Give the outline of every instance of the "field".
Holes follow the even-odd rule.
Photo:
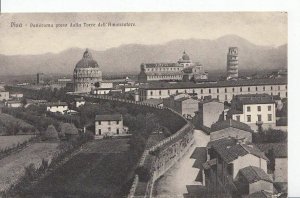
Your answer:
[[[69,161],[41,181],[26,197],[39,197],[43,196],[62,197],[121,197],[122,186],[126,183],[133,173],[133,167],[129,166],[128,149],[128,139],[111,139],[109,140],[96,140],[85,145],[82,151],[69,160]]]
[[[33,135],[19,135],[15,136],[0,136],[0,151],[7,148],[11,148],[15,147],[18,143],[20,144],[24,142],[29,140],[35,136]]]
[[[0,174],[0,191],[3,191],[7,189],[11,185],[15,183],[18,179],[18,178],[24,174],[24,167],[28,166],[29,164],[34,163],[36,167],[39,167],[43,158],[46,159],[51,159],[53,155],[57,150],[57,143],[34,143],[21,151],[13,155],[11,155],[0,160],[0,165],[1,169]]]
[[[18,130],[17,133],[27,133],[31,134],[35,131],[33,126],[22,120],[14,117],[10,115],[2,113],[0,113],[0,134],[10,133],[12,131],[7,131],[13,129]]]

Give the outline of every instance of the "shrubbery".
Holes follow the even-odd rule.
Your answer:
[[[253,142],[256,143],[272,143],[287,142],[287,132],[286,132],[279,130],[268,128],[270,129],[265,130],[259,129],[257,133],[253,133]]]

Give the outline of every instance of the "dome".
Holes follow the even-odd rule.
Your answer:
[[[99,67],[98,63],[94,60],[93,59],[91,54],[87,48],[83,55],[83,57],[76,65],[75,69],[78,68],[94,68]]]
[[[186,54],[185,50],[183,53],[182,60],[190,60],[190,56],[189,58],[188,54]]]

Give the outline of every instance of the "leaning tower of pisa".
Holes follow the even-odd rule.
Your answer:
[[[227,56],[227,78],[229,79],[234,78],[238,78],[238,48],[236,47],[229,47],[229,48]]]

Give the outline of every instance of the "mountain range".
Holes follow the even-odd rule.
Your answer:
[[[170,62],[176,62],[182,56],[183,50],[187,53],[193,61],[200,62],[208,72],[217,70],[226,72],[226,62],[228,47],[235,46],[239,48],[239,70],[255,70],[259,71],[263,70],[287,68],[287,44],[276,47],[268,46],[262,46],[256,45],[241,37],[234,35],[227,35],[214,40],[202,39],[175,40],[159,45],[127,44],[101,51],[90,49],[93,57],[99,64],[104,74],[139,73],[141,63]],[[38,72],[49,73],[72,74],[74,68],[76,64],[81,58],[85,49],[75,48],[70,48],[59,53],[50,53],[35,55],[4,55],[0,54],[0,75],[10,75],[33,74]]]

